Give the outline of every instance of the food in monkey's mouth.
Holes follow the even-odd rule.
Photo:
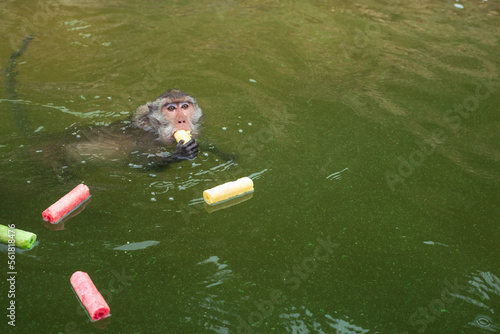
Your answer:
[[[174,133],[174,137],[178,143],[179,142],[182,140],[184,140],[184,144],[188,143],[191,139],[191,131],[181,130],[179,130]]]

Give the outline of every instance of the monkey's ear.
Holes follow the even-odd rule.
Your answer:
[[[151,106],[149,102],[148,104],[140,106],[136,111],[136,117],[146,115],[151,111]]]
[[[156,108],[157,108],[153,103],[149,102],[150,103],[147,103],[148,112],[151,113],[153,113],[155,109]]]
[[[133,118],[134,120],[135,125],[142,129],[146,131],[154,131],[154,129],[158,127],[158,120],[153,117],[151,117],[153,106],[150,102],[148,104],[140,106],[136,111],[136,112]]]

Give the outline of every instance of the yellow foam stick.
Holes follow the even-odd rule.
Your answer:
[[[212,205],[229,199],[235,197],[254,191],[253,182],[249,177],[244,177],[235,181],[229,182],[223,184],[210,189],[204,190],[203,195],[204,199],[207,204]]]
[[[179,130],[174,133],[174,136],[177,142],[180,142],[183,138],[185,144],[191,140],[191,132],[189,131],[183,130]]]

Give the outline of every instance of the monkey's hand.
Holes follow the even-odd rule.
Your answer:
[[[191,160],[197,157],[199,144],[193,139],[190,140],[190,141],[185,144],[184,145],[184,140],[179,141],[175,149],[174,156],[175,157],[179,159],[187,159]]]

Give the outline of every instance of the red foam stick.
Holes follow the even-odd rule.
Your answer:
[[[90,196],[88,185],[80,184],[77,186],[67,194],[61,198],[44,211],[42,214],[43,219],[53,224],[59,221],[63,217],[74,209]]]
[[[108,305],[100,293],[95,286],[87,273],[81,271],[77,271],[71,276],[70,281],[75,292],[84,306],[88,312],[92,320],[95,321],[105,318],[110,315],[110,309]]]

